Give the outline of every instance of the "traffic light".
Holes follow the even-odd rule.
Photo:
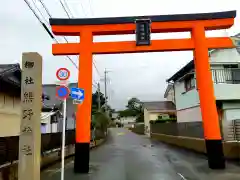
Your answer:
[[[135,21],[136,27],[136,45],[139,46],[146,45],[150,45],[151,43],[151,36],[150,38],[151,30],[151,20],[149,19],[138,19]]]

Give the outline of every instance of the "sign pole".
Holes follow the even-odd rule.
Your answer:
[[[66,127],[66,100],[68,97],[70,92],[67,86],[67,80],[69,79],[70,75],[70,71],[66,68],[61,68],[57,70],[56,75],[56,76],[62,85],[56,88],[56,96],[61,99],[63,100],[63,121],[62,136],[62,140],[61,157],[61,180],[64,180],[64,175],[65,157],[65,143],[66,133],[65,135]],[[61,83],[62,82],[64,83]]]
[[[61,160],[61,180],[64,180],[64,167],[65,163],[64,165],[65,161],[65,138],[66,122],[66,99],[64,99],[63,104],[63,123],[62,138],[62,145]]]
[[[38,53],[23,53],[22,58],[22,64],[21,87],[21,120],[19,140],[19,147],[18,180],[40,180],[40,164],[41,158],[40,153],[41,149],[41,145],[40,116],[42,104],[42,58]]]

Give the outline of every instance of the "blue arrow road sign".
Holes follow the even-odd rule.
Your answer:
[[[80,88],[71,88],[71,97],[76,100],[81,101],[85,100],[84,99],[84,90]]]

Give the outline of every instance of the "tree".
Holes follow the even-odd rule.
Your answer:
[[[126,108],[127,106],[127,109],[120,111],[119,112],[119,117],[124,117],[135,116],[136,118],[136,122],[144,122],[144,118],[143,105],[141,101],[137,98],[134,97],[132,98],[128,101]]]
[[[136,121],[137,123],[142,122],[144,122],[144,112],[142,112],[137,116]]]
[[[126,107],[131,110],[140,112],[142,108],[142,104],[140,100],[137,98],[134,97],[132,98],[128,101],[128,103]]]

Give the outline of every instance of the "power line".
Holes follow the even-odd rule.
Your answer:
[[[43,27],[52,39],[57,43],[59,43],[58,41],[53,35],[44,22],[42,22],[42,21],[35,11],[30,4],[29,1],[25,0],[24,1],[27,5],[34,15],[38,20]],[[68,56],[67,57],[73,64],[77,69],[78,71],[78,68],[75,62]],[[97,86],[96,84],[92,84],[92,86],[97,87]]]
[[[59,0],[62,6],[68,17],[69,19],[70,17],[62,1],[63,0]],[[96,70],[99,76],[100,76],[100,73],[98,69],[97,68],[94,58],[93,57],[93,62],[92,62],[94,66],[94,67]],[[84,13],[84,11],[83,8],[84,10],[82,3],[80,2],[82,9]],[[70,8],[68,7],[70,13],[72,14]],[[66,1],[64,0],[65,4],[68,6]],[[74,17],[73,14],[72,17]],[[66,38],[65,40],[67,41]]]
[[[35,1],[34,3],[34,0],[32,0],[32,2],[34,6],[40,14],[45,21],[46,22],[48,22],[45,18],[41,11],[39,9],[37,5],[36,4],[36,0]]]
[[[70,7],[69,7],[67,2],[65,1],[67,0],[63,0],[63,1],[65,4],[67,9],[71,16],[72,17],[74,17],[70,9]]]
[[[38,1],[40,2],[47,13],[49,17],[52,17],[48,9],[45,5],[43,1],[41,0]]]
[[[34,13],[35,17],[36,17],[43,27],[47,32],[52,39],[57,43],[59,43],[57,39],[56,39],[48,28],[46,24],[43,22],[42,21],[35,11],[30,4],[29,1],[25,0],[24,0],[27,5],[32,12]],[[42,0],[39,0],[46,11],[51,18],[51,15],[45,5]],[[43,19],[45,19],[43,15],[39,9],[36,4],[37,3],[32,0],[33,3],[36,8],[40,13]],[[74,66],[78,69],[78,68],[75,62],[68,56],[66,57],[72,62]],[[66,40],[68,42],[66,38],[64,37]]]
[[[66,8],[65,7],[62,1],[60,0],[59,0],[62,6],[62,7],[66,13],[69,19],[70,17],[70,15],[69,14],[70,13],[72,17],[73,17],[73,16],[69,7],[66,1],[64,0],[64,2],[67,8]],[[40,1],[45,9],[48,13],[49,16],[52,17],[50,13],[47,9],[45,5],[42,0],[40,0]],[[94,58],[93,60],[93,64],[99,76],[100,76],[99,70],[98,70],[94,61]],[[68,42],[68,39],[67,41],[66,37],[63,38]],[[69,13],[68,13],[67,9],[69,10]],[[80,1],[81,5],[82,5],[82,4]],[[78,55],[77,57],[79,58]],[[82,7],[83,9],[83,6]]]
[[[81,8],[84,15],[87,16],[87,15],[84,9],[82,2],[80,1]]]
[[[51,16],[50,12],[47,7],[42,0],[39,0],[39,1],[42,5],[42,6],[45,10],[50,18],[52,18],[52,14]],[[68,43],[68,41],[66,37],[64,35],[63,39],[64,38],[67,43]]]
[[[92,62],[99,76],[101,76],[99,70],[97,68],[96,64],[94,60],[94,59],[93,57],[93,62]]]
[[[68,17],[69,19],[70,17],[70,16],[63,3],[61,0],[58,1],[62,4],[61,5]]]
[[[88,0],[90,11],[93,16],[94,16],[94,15],[91,4],[91,0]]]

